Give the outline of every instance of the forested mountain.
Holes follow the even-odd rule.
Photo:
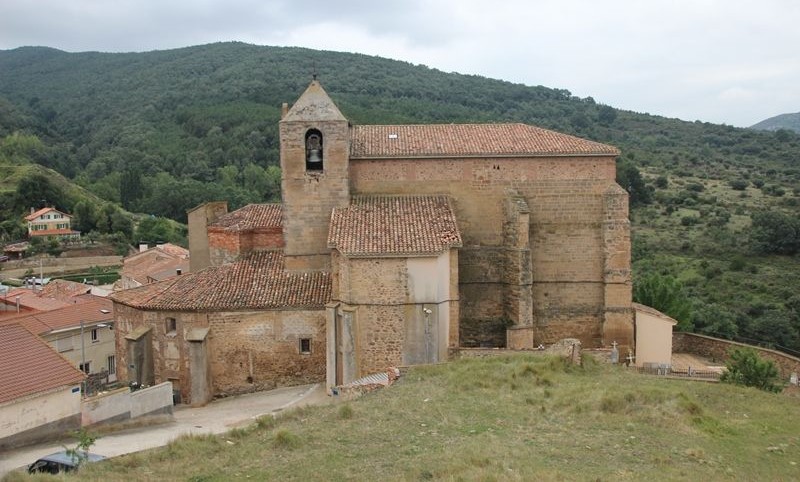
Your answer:
[[[800,133],[800,113],[792,113],[788,114],[783,114],[772,117],[762,121],[752,126],[751,129],[774,131],[785,129]]]
[[[619,146],[623,152],[618,165],[618,180],[631,194],[636,298],[666,311],[702,333],[763,340],[800,351],[800,296],[795,293],[800,281],[800,136],[788,130],[771,132],[679,120],[615,109],[562,90],[444,72],[422,66],[364,55],[224,43],[145,53],[69,53],[47,48],[22,48],[0,52],[0,163],[22,158],[52,168],[99,197],[134,211],[185,221],[185,210],[204,201],[226,199],[233,209],[248,202],[279,200],[279,182],[277,125],[281,102],[293,102],[308,84],[314,71],[344,114],[353,124],[463,122],[524,122]],[[0,217],[26,209],[8,187],[4,198],[0,183]]]

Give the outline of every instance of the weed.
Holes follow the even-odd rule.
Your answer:
[[[347,420],[352,419],[354,415],[354,411],[351,405],[346,404],[339,407],[338,412],[338,416],[340,419]]]
[[[278,424],[276,418],[271,415],[264,415],[256,418],[256,424],[259,429],[266,430],[273,428]]]
[[[301,441],[299,437],[295,434],[285,429],[283,429],[276,432],[274,438],[273,445],[277,448],[289,449],[293,449],[297,448],[301,446]]]

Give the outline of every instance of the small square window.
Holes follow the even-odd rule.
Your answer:
[[[83,371],[84,373],[89,374],[91,373],[90,367],[91,361],[79,364],[79,370]]]
[[[166,324],[165,329],[167,334],[175,334],[177,330],[177,323],[175,318],[167,318],[166,320]]]
[[[311,352],[311,338],[301,338],[300,341],[300,346],[299,346],[301,355],[302,354],[310,354]]]

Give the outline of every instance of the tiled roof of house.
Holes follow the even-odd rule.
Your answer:
[[[29,332],[40,335],[53,331],[79,327],[82,320],[88,326],[96,323],[109,321],[113,320],[113,303],[107,298],[91,295],[86,295],[85,301],[49,311],[36,313],[0,321],[0,325],[13,323],[23,325]]]
[[[251,229],[264,228],[280,228],[282,225],[282,208],[281,204],[249,204],[237,210],[224,215],[209,225],[209,227],[221,228],[230,231],[243,231]]]
[[[115,302],[141,309],[193,311],[218,310],[275,309],[293,307],[322,308],[330,300],[331,290],[330,274],[325,272],[301,273],[285,272],[283,254],[279,251],[262,251],[252,253],[230,264],[208,268],[198,272],[175,277],[168,280],[114,293],[109,297]]]
[[[152,280],[160,281],[176,275],[178,268],[184,273],[189,272],[189,251],[182,247],[168,243],[131,255],[123,259],[123,268],[120,276],[132,279],[141,284],[146,284]]]
[[[19,296],[19,305],[25,308],[38,311],[47,311],[67,306],[73,301],[65,301],[55,297],[49,296],[42,296],[40,291],[36,291],[25,288],[17,288],[10,291],[4,296],[4,300],[8,305],[12,305],[16,304],[16,297]]]
[[[53,298],[68,302],[75,296],[86,294],[91,292],[91,286],[86,284],[62,279],[54,279],[42,287],[40,294],[40,296]]]
[[[328,247],[336,249],[348,256],[411,255],[440,253],[448,248],[462,246],[461,237],[449,199],[445,196],[355,196],[348,207],[333,209],[328,240]]]
[[[80,384],[85,375],[39,338],[18,324],[12,323],[0,325],[0,403],[66,386]]]
[[[67,215],[59,211],[52,207],[44,207],[28,215],[24,219],[28,221],[31,221],[44,214],[46,214],[52,211]]]
[[[618,155],[619,151],[615,147],[544,129],[519,123],[511,124],[447,124],[425,125],[371,125],[353,126],[351,132],[351,158],[360,158],[469,157],[496,157],[588,155]]]

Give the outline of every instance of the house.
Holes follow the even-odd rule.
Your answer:
[[[31,213],[24,218],[28,226],[28,234],[29,238],[39,237],[48,238],[52,237],[62,239],[76,239],[80,237],[80,232],[71,229],[71,216],[67,214],[50,207],[46,207],[35,211],[31,207]]]
[[[0,328],[0,402],[0,451],[51,438],[53,434],[58,434],[81,428],[81,392],[80,387],[85,375],[42,340],[17,323],[1,323]]]
[[[632,306],[635,312],[636,356],[635,365],[640,367],[655,366],[669,366],[672,362],[672,336],[673,328],[678,322],[667,315],[651,307],[633,302]],[[620,358],[624,357],[625,353],[621,353]]]
[[[163,243],[151,248],[144,247],[140,251],[123,259],[123,267],[120,273],[120,279],[116,286],[120,289],[128,289],[163,280],[181,274],[188,273],[190,268],[189,251],[182,247],[169,243]]]
[[[81,303],[91,298],[82,296],[94,290],[91,286],[80,283],[57,279],[51,281],[45,285],[35,284],[30,288],[16,288],[0,291],[0,320],[24,314],[29,314],[48,311]]]
[[[79,302],[55,309],[12,318],[0,321],[0,326],[11,323],[20,325],[43,340],[75,367],[89,375],[102,373],[105,382],[116,382],[116,356],[113,314],[113,304],[109,299],[92,295],[83,295],[79,297]]]
[[[615,183],[617,148],[524,124],[351,125],[315,79],[291,108],[284,104],[279,125],[282,203],[246,207],[228,214],[226,203],[211,202],[189,211],[189,241],[193,274],[114,294],[120,378],[140,377],[155,382],[173,380],[185,402],[276,385],[325,379],[330,388],[389,367],[444,361],[458,348],[488,346],[529,349],[565,338],[578,338],[585,347],[608,347],[615,343],[623,350],[634,349],[634,333],[630,270],[630,230],[627,193]]]

